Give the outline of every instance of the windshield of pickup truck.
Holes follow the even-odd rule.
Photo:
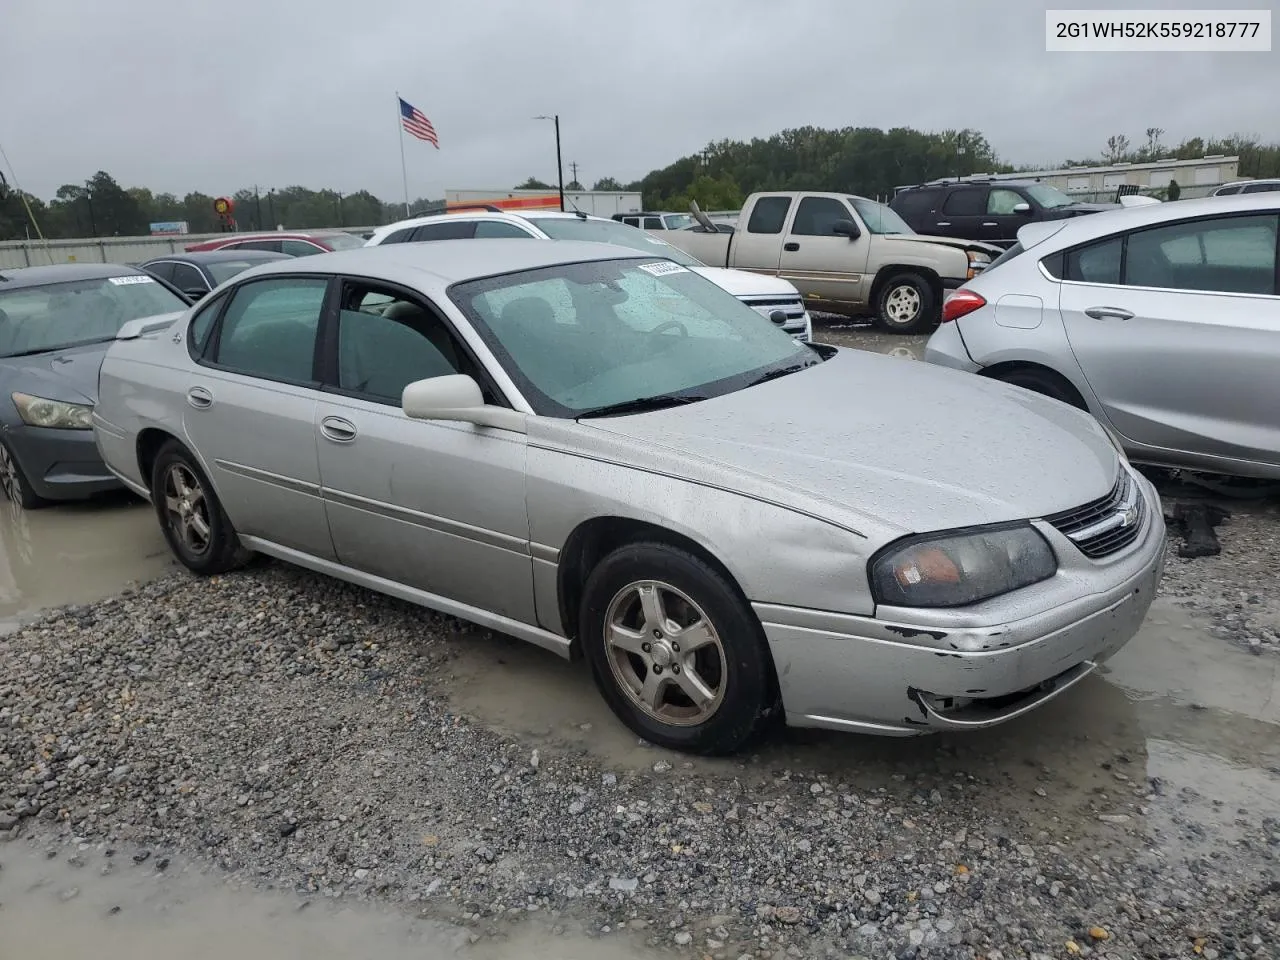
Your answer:
[[[608,243],[636,249],[648,255],[668,258],[686,267],[701,267],[705,264],[678,248],[638,228],[610,220],[586,219],[562,217],[531,217],[527,219],[552,239],[558,239]]]
[[[1046,210],[1073,204],[1075,200],[1053,187],[1041,184],[1034,184],[1026,187],[1026,191]]]
[[[871,233],[876,234],[914,234],[915,232],[899,215],[886,205],[862,198],[850,197],[849,200]]]

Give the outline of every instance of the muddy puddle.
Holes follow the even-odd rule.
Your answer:
[[[854,348],[910,360],[922,360],[928,339],[928,335],[907,335],[886,333],[878,330],[867,323],[852,323],[843,318],[832,318],[830,322],[815,319],[813,326],[813,339],[818,342]]]
[[[1055,832],[1096,836],[1100,843],[1140,824],[1164,846],[1190,856],[1206,832],[1228,842],[1248,825],[1280,813],[1280,664],[1224,644],[1180,607],[1159,598],[1141,631],[1102,672],[1025,718],[988,731],[902,740],[789,729],[763,745],[755,756],[735,760],[693,759],[644,744],[620,726],[597,694],[584,663],[569,664],[551,654],[508,638],[464,634],[455,644],[451,670],[454,708],[505,732],[536,740],[552,749],[584,750],[620,770],[642,770],[663,758],[676,767],[745,781],[793,772],[825,775],[870,789],[899,782],[973,775],[1000,786],[990,799]]]
[[[629,940],[560,935],[532,920],[496,938],[476,936],[469,928],[369,905],[300,900],[294,893],[253,891],[230,887],[209,873],[174,859],[160,872],[158,854],[136,864],[132,852],[86,845],[70,857],[62,846],[56,858],[47,858],[42,850],[16,844],[0,848],[0,957],[27,960],[171,960],[177,956],[194,960],[363,960],[442,960],[447,957],[486,960],[639,960],[656,955]]]
[[[134,583],[145,582],[177,569],[157,524],[152,508],[140,500],[124,494],[89,503],[62,504],[29,511],[23,510],[0,496],[0,633],[12,631],[44,608],[97,601],[115,594]]]

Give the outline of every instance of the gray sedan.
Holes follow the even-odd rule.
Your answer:
[[[162,332],[129,324],[105,358],[94,430],[108,467],[152,502],[175,555],[196,573],[226,571],[259,552],[480,623],[590,664],[602,695],[630,729],[658,744],[695,752],[735,752],[780,717],[796,725],[898,735],[989,726],[1023,714],[1074,685],[1126,643],[1142,621],[1162,573],[1164,529],[1158,496],[1087,414],[999,383],[859,352],[797,342],[712,282],[671,261],[604,244],[503,239],[371,247],[264,266],[240,274]]]
[[[51,501],[77,499],[121,486],[100,461],[91,431],[90,413],[95,400],[100,360],[121,325],[136,318],[161,316],[169,322],[189,305],[172,290],[142,271],[124,266],[101,264],[68,264],[0,271],[0,488],[11,501],[30,509]]]
[[[1019,241],[980,276],[956,291],[943,307],[943,322],[927,344],[925,360],[1024,387],[1090,412],[1112,431],[1133,459],[1156,465],[1247,477],[1280,479],[1280,280],[1280,193],[1261,193],[1140,206],[1061,222],[1031,224],[1019,231]]]

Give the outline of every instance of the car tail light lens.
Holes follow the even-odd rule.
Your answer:
[[[944,302],[942,310],[942,322],[948,322],[956,320],[986,305],[987,301],[979,294],[973,291],[965,289],[959,289]]]

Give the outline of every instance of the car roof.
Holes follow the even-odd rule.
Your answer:
[[[478,209],[448,213],[427,215],[409,218],[379,227],[374,232],[374,236],[384,236],[402,229],[461,219],[479,219],[495,221],[506,221],[527,222],[533,219],[562,218],[572,218],[616,222],[611,219],[573,211],[545,210],[540,209],[520,212],[504,211],[490,211]]]
[[[1106,210],[1063,221],[1063,227],[1053,233],[1053,248],[1058,249],[1112,234],[1173,221],[1226,214],[1246,214],[1252,211],[1269,214],[1280,211],[1280,193],[1264,193],[1215,196]],[[1029,224],[1021,228],[1025,230],[1035,225]]]
[[[71,281],[119,276],[137,275],[145,272],[129,265],[114,263],[69,263],[51,265],[0,269],[0,293],[22,288]]]
[[[298,273],[346,274],[409,284],[425,278],[444,284],[550,266],[596,260],[627,259],[646,259],[645,253],[634,249],[601,243],[580,241],[561,241],[550,243],[534,238],[525,239],[496,239],[444,240],[418,244],[396,244],[358,248],[298,258],[251,268],[236,279],[269,274]]]
[[[294,259],[291,255],[273,251],[256,250],[221,249],[205,251],[194,251],[159,255],[148,259],[143,264],[161,261],[181,261],[193,263],[201,263],[256,260],[267,261]]]

